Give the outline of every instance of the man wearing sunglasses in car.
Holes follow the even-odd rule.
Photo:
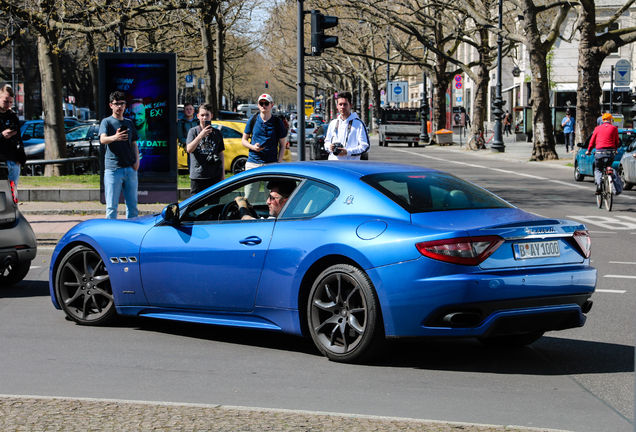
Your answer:
[[[249,149],[249,155],[245,167],[246,170],[262,166],[273,163],[282,163],[286,148],[286,130],[280,118],[276,117],[272,115],[273,103],[272,97],[268,94],[262,94],[258,100],[258,105],[260,113],[251,118],[246,125],[242,139],[242,145]],[[248,200],[254,200],[258,190],[255,186],[259,185],[257,182],[256,185],[247,185],[246,192]]]
[[[270,217],[267,219],[277,218],[288,199],[297,185],[292,181],[281,181],[271,180],[266,186],[270,191],[267,199],[267,203]],[[241,220],[252,220],[258,218],[252,206],[245,197],[240,196],[234,199],[238,206]]]

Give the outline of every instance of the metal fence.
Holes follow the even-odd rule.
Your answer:
[[[87,156],[85,157],[74,157],[61,159],[45,160],[28,160],[22,169],[22,175],[31,176],[39,176],[43,175],[45,166],[53,164],[58,165],[64,165],[66,173],[72,175],[91,174],[95,174],[99,173],[99,156]]]

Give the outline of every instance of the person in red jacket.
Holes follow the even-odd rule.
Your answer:
[[[595,174],[596,192],[597,196],[600,192],[600,186],[602,174],[605,168],[612,165],[615,157],[615,153],[618,148],[619,140],[618,129],[612,124],[613,116],[609,113],[604,113],[602,116],[603,123],[596,127],[591,137],[589,146],[585,155],[590,155],[592,151],[596,146],[594,176]]]

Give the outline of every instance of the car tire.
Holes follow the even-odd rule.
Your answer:
[[[10,265],[5,268],[4,272],[0,272],[0,287],[5,287],[9,286],[14,285],[20,282],[25,278],[28,273],[30,269],[31,261],[22,261],[19,263],[14,263]]]
[[[583,180],[585,176],[580,173],[580,171],[579,166],[577,162],[575,162],[574,171],[574,177],[575,181],[579,182],[583,181]]]
[[[55,294],[59,304],[70,319],[82,325],[102,325],[112,320],[116,313],[110,280],[104,261],[94,249],[86,246],[76,246],[66,253],[55,270],[54,279]]]
[[[245,171],[245,166],[247,161],[247,157],[245,156],[240,156],[236,158],[232,161],[231,167],[231,171],[233,174],[237,174],[241,172]]]
[[[307,307],[307,322],[311,336],[318,350],[332,361],[343,362],[363,362],[376,356],[384,346],[386,341],[384,333],[379,301],[370,279],[362,270],[351,265],[340,264],[329,267],[318,276],[310,292]]]
[[[509,349],[520,348],[532,344],[541,338],[545,332],[542,331],[536,331],[528,333],[484,338],[477,339],[483,344],[492,348],[504,348]]]
[[[634,184],[626,181],[625,176],[624,170],[621,164],[618,171],[619,175],[619,176],[623,183],[623,189],[626,190],[630,190],[633,188]]]

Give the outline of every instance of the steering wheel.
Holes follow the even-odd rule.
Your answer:
[[[230,201],[224,206],[220,215],[220,220],[236,220],[241,219],[240,212],[238,205],[235,201]],[[254,207],[248,206],[248,210],[251,216],[256,219],[259,217],[253,208]]]

